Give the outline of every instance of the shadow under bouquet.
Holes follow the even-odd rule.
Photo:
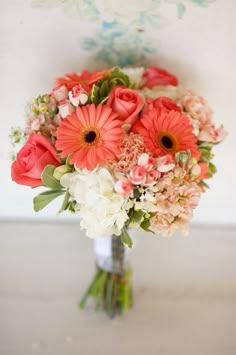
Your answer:
[[[18,151],[11,168],[12,179],[17,183],[31,187],[46,186],[47,190],[34,197],[34,210],[38,212],[59,196],[64,195],[63,202],[58,213],[68,210],[79,219],[81,228],[86,230],[87,237],[95,238],[95,248],[97,269],[93,280],[80,303],[82,309],[90,296],[94,296],[96,308],[102,308],[112,317],[117,313],[130,308],[132,303],[131,274],[129,263],[129,250],[133,243],[129,232],[135,227],[157,234],[168,236],[178,229],[185,235],[188,231],[188,225],[201,195],[207,186],[206,181],[217,171],[212,161],[213,156],[212,147],[224,139],[226,133],[222,125],[216,129],[212,119],[212,112],[205,99],[189,89],[182,89],[179,85],[176,76],[161,68],[154,66],[146,68],[114,68],[93,72],[85,70],[78,74],[74,73],[57,78],[51,92],[39,96],[32,101],[24,130],[13,129],[11,135],[12,142],[24,144]]]

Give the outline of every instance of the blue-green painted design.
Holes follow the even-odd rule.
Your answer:
[[[143,63],[150,53],[157,52],[160,47],[160,43],[157,38],[159,30],[165,27],[173,20],[173,15],[170,19],[170,9],[175,9],[175,18],[181,20],[187,12],[187,8],[192,6],[206,7],[217,0],[121,0],[117,1],[101,0],[96,1],[92,0],[32,0],[32,6],[35,8],[47,9],[62,8],[67,15],[80,20],[80,25],[83,26],[84,21],[90,22],[97,27],[91,26],[92,35],[81,38],[81,46],[84,50],[92,53],[95,60],[101,61],[107,64],[129,65]],[[150,39],[150,31],[153,35]],[[148,37],[145,32],[149,33]]]
[[[87,51],[93,52],[95,60],[98,60],[111,65],[116,64],[120,66],[136,65],[141,64],[144,62],[147,53],[156,52],[159,48],[159,41],[157,40],[153,41],[145,37],[144,33],[140,33],[136,31],[130,31],[127,25],[125,32],[123,27],[117,22],[108,23],[110,22],[103,22],[101,30],[98,31],[94,37],[86,37],[83,39],[82,46]]]

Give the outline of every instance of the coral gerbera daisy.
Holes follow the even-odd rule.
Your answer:
[[[152,110],[142,115],[141,119],[133,126],[133,132],[138,133],[142,136],[147,149],[156,157],[169,154],[173,156],[179,151],[185,151],[190,150],[192,157],[199,159],[200,153],[197,147],[197,139],[193,132],[193,127],[187,117],[181,113],[173,110],[169,111],[163,110],[158,110],[154,107]]]
[[[98,81],[99,80],[103,79],[107,71],[107,70],[91,72],[84,70],[79,74],[75,73],[66,74],[64,77],[61,77],[57,78],[55,82],[57,86],[65,85],[69,91],[75,86],[80,85],[87,91],[91,91],[92,85]]]
[[[124,129],[120,126],[124,123],[117,119],[117,114],[113,112],[111,108],[100,104],[100,105],[89,104],[82,107],[77,107],[76,112],[69,115],[63,120],[57,130],[57,137],[56,148],[61,151],[61,156],[64,158],[71,154],[70,159],[70,163],[75,165],[80,168],[86,168],[90,170],[94,169],[98,164],[105,165],[107,159],[114,159],[115,154],[119,152],[119,145],[124,136]]]

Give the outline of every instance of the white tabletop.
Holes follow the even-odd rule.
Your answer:
[[[93,312],[90,305],[86,310],[82,311],[77,308],[77,303],[93,275],[94,267],[93,242],[84,236],[76,223],[50,223],[43,221],[38,223],[14,222],[0,222],[0,355],[27,355],[31,354],[52,355],[105,355],[109,354],[212,355],[234,355],[236,351],[236,329],[235,325],[236,309],[236,229],[193,227],[188,238],[177,236],[167,239],[142,233],[136,235],[136,244],[131,259],[133,270],[134,306],[131,311],[113,320],[107,319],[103,313]]]

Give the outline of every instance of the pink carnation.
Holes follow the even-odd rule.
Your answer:
[[[142,138],[139,134],[135,134],[131,132],[130,134],[125,136],[125,137],[121,142],[120,147],[120,151],[121,152],[116,155],[116,160],[114,161],[108,161],[108,169],[115,173],[122,173],[126,174],[136,165],[141,154],[146,153],[147,151]]]
[[[218,128],[215,127],[212,118],[212,111],[207,102],[203,97],[198,95],[192,90],[187,89],[184,94],[180,101],[181,105],[182,105],[183,109],[190,118],[197,121],[199,132],[197,136],[198,140],[203,141],[218,143],[224,139],[227,135],[227,133],[222,125]]]

